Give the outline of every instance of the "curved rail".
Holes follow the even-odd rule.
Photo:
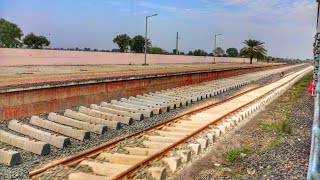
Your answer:
[[[225,103],[243,95],[255,90],[262,88],[263,86],[257,87],[241,93],[233,96],[225,100],[220,101],[191,111],[178,116],[173,118],[154,126],[148,128],[144,130],[115,140],[101,145],[78,154],[52,163],[44,167],[33,171],[28,174],[30,178],[58,165],[73,165],[85,159],[89,158],[98,154],[105,150],[105,149],[114,147],[117,143],[126,139],[134,137],[138,137],[143,135],[152,130],[159,129],[167,125],[177,121],[183,117],[187,115],[191,115],[212,107]],[[217,124],[219,122],[227,116],[242,108],[280,87],[280,86],[273,89],[255,99],[232,111],[213,122],[209,123],[201,128],[197,130],[175,143],[162,150],[138,163],[121,173],[114,177],[113,179],[120,179],[125,177],[133,172],[140,167],[145,165],[149,162],[160,157],[164,155],[173,148],[185,142],[192,137],[202,131],[206,129],[211,125]],[[300,75],[297,75],[292,78],[295,78]]]
[[[119,142],[129,138],[142,135],[149,131],[160,128],[181,118],[187,115],[191,115],[203,110],[209,108],[219,105],[232,100],[238,97],[242,96],[242,95],[260,88],[261,87],[256,87],[233,96],[227,99],[202,107],[180,115],[170,119],[166,121],[138,132],[117,139],[107,143],[98,146],[88,150],[72,156],[70,156],[66,158],[49,164],[49,165],[39,169],[30,172],[29,175],[30,178],[43,172],[49,169],[62,164],[65,165],[72,165],[85,159],[89,157],[91,157],[98,154],[104,150],[104,149],[113,147],[114,146]]]
[[[141,162],[135,165],[118,175],[111,179],[115,180],[118,179],[122,179],[122,178],[126,179],[128,175],[129,175],[142,166],[144,166],[146,165],[153,160],[160,158],[166,154],[171,150],[183,143],[184,143],[194,136],[198,134],[209,127],[209,126],[217,124],[231,114],[235,113],[236,112],[250,104],[254,102],[268,94],[277,89],[283,86],[282,84],[275,88],[261,95],[255,99],[243,105],[227,114],[224,115],[218,119],[208,124],[194,132],[177,142],[166,148],[165,148],[159,152],[154,154],[149,157],[145,159]],[[262,87],[258,87],[251,90],[250,91],[250,92],[264,87],[263,85]],[[294,79],[300,75],[297,75],[292,78],[293,79]],[[244,94],[249,93],[247,92],[243,93],[242,92],[241,96]]]

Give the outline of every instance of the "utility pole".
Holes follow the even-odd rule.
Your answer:
[[[148,65],[146,61],[146,58],[147,54],[146,56],[147,46],[147,24],[148,16],[146,17],[145,30],[145,44],[144,51],[145,55],[144,58],[144,64],[142,65]]]
[[[177,31],[176,38],[176,55],[179,55],[179,43],[178,45],[179,41],[179,35]]]
[[[223,35],[221,34],[215,34],[214,48],[213,52],[214,58],[214,64],[215,64],[216,50],[216,42],[217,36]]]
[[[49,34],[49,40],[52,41],[51,38],[51,33],[49,32],[48,36]],[[50,41],[49,49],[51,49],[51,45],[52,43]]]
[[[50,31],[49,34],[48,33],[50,42],[49,49],[52,50],[52,55],[54,58],[54,49],[52,49],[52,40],[51,36],[52,38]]]
[[[147,16],[146,17],[145,32],[145,41],[144,54],[145,52],[144,60],[144,64],[141,65],[148,65],[146,61],[147,57],[147,28],[148,18],[151,17],[159,15],[157,14],[153,14],[155,15]]]

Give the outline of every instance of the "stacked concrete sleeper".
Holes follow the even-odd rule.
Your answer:
[[[226,91],[240,87],[277,73],[287,70],[294,67],[285,67],[282,68],[242,75],[193,85],[174,88],[157,92],[151,92],[147,94],[132,96],[118,100],[112,100],[109,102],[101,102],[100,105],[92,104],[88,107],[80,106],[78,112],[68,109],[66,109],[63,115],[55,113],[49,113],[48,119],[43,119],[37,116],[32,116],[29,123],[34,126],[50,130],[56,133],[49,133],[15,120],[10,121],[8,127],[9,129],[26,136],[30,137],[31,139],[0,130],[0,141],[6,144],[40,155],[46,155],[50,153],[50,145],[54,146],[58,148],[63,148],[71,144],[73,140],[83,141],[90,138],[90,133],[101,134],[106,133],[108,128],[116,130],[120,128],[120,123],[130,125],[135,121],[139,121],[152,116],[168,112],[173,109],[182,107],[201,100],[215,96]],[[0,147],[0,163],[10,166],[20,163],[22,159],[19,152]]]

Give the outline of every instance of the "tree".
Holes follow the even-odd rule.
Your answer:
[[[240,55],[245,57],[250,58],[250,64],[252,64],[253,57],[254,58],[256,58],[258,60],[265,59],[263,58],[267,55],[267,51],[264,46],[265,43],[257,40],[248,39],[250,40],[245,40],[243,43],[247,46],[243,48],[242,48],[240,52]]]
[[[206,56],[209,54],[203,50],[199,49],[198,49],[194,51],[193,54],[195,56]]]
[[[120,49],[112,49],[111,52],[121,52]]]
[[[185,53],[183,52],[178,53],[181,55],[185,55]]]
[[[0,21],[0,47],[11,48],[15,48],[22,47],[21,38],[23,35],[22,31],[21,30],[17,25],[5,20],[6,19],[1,18]]]
[[[91,51],[91,49],[89,48],[84,48],[84,51]]]
[[[221,47],[217,47],[214,51],[216,56],[221,57],[225,52]]]
[[[127,52],[128,49],[130,45],[131,39],[127,34],[120,34],[122,35],[117,35],[113,40],[113,42],[117,44],[119,46],[120,52]]]
[[[239,54],[237,49],[235,48],[230,48],[226,50],[226,52],[229,58],[230,57],[237,57],[238,55]]]
[[[178,50],[174,49],[173,50],[172,52],[175,56],[177,52],[176,51]],[[178,51],[178,56],[180,53],[180,51]]]
[[[144,52],[145,40],[145,38],[140,35],[138,35],[134,37],[131,41],[131,51],[138,53],[140,53]],[[151,43],[149,39],[147,39],[147,50],[151,47]]]
[[[35,34],[31,33],[30,33],[23,38],[23,42],[28,48],[37,49],[41,49],[45,46],[49,46],[50,44],[50,42],[46,37],[42,36],[36,36]]]
[[[163,49],[159,47],[151,47],[150,49],[149,47],[148,53],[153,54],[168,54],[168,52]]]
[[[192,53],[194,52],[190,51],[189,50],[188,55],[192,56],[194,54]]]

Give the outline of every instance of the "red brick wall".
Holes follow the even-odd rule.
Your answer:
[[[42,89],[30,90],[5,93],[0,94],[0,120],[6,120],[25,116],[34,115],[46,112],[59,111],[72,107],[83,105],[86,106],[95,103],[99,103],[102,101],[107,101],[116,98],[150,92],[187,85],[195,84],[212,80],[258,71],[274,68],[277,66],[269,66],[267,67],[258,67],[254,68],[219,71],[207,73],[203,73],[187,74],[183,75],[133,80],[127,80],[103,83],[80,85]]]

